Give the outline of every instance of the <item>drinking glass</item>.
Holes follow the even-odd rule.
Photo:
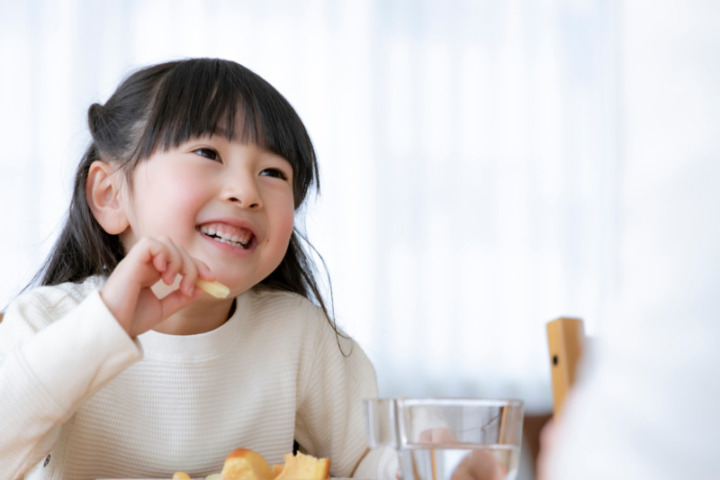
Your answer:
[[[364,400],[367,435],[371,447],[389,446],[397,450],[403,480],[514,480],[517,475],[520,455],[523,419],[523,404],[521,400],[505,399],[439,398],[383,398]]]

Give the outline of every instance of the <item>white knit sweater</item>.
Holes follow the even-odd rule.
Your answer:
[[[149,331],[133,342],[120,327],[97,294],[104,280],[92,277],[83,283],[39,288],[24,294],[10,305],[0,326],[0,479],[30,478],[35,479],[170,478],[175,471],[184,471],[196,478],[219,472],[229,451],[241,446],[260,452],[271,463],[281,463],[296,439],[305,452],[331,459],[331,475],[376,478],[383,464],[381,451],[367,454],[361,399],[377,395],[375,371],[356,342],[337,336],[317,307],[296,294],[252,290],[238,297],[236,313],[223,325],[207,334],[176,336]]]

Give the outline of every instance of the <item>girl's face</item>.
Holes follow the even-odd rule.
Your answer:
[[[142,236],[155,237],[166,236],[194,257],[206,263],[219,281],[230,287],[232,295],[239,294],[260,282],[280,264],[286,252],[293,229],[294,210],[292,166],[284,158],[254,145],[228,140],[223,134],[192,139],[176,148],[158,152],[136,166],[133,175],[132,191],[125,197],[129,228],[120,236],[127,252]]]

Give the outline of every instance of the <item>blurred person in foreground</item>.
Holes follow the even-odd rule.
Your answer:
[[[717,27],[720,6],[708,1],[646,3],[630,0],[622,4],[624,135],[624,180],[621,196],[620,286],[618,300],[594,337],[580,379],[569,396],[564,411],[544,435],[539,478],[543,480],[644,479],[720,479],[720,411],[716,401],[720,394],[720,227],[720,31]]]

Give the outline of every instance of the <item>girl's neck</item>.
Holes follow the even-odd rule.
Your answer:
[[[160,333],[172,335],[192,335],[204,333],[214,330],[222,325],[235,313],[236,307],[236,302],[235,298],[220,302],[216,300],[206,301],[208,302],[197,301],[169,317],[156,326],[154,330]]]

